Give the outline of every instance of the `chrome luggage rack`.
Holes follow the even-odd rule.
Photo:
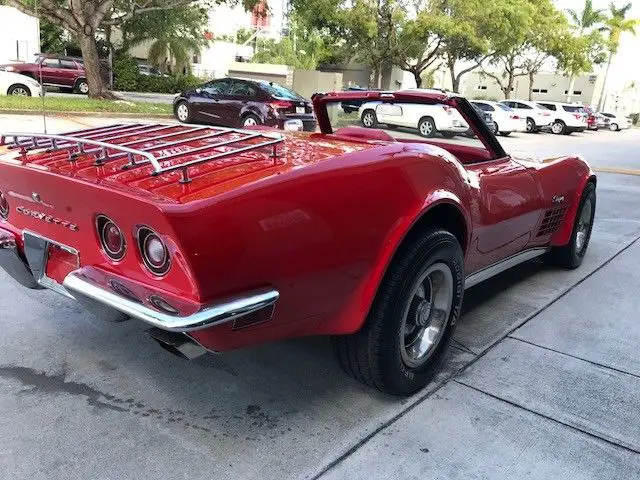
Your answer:
[[[179,170],[182,172],[180,183],[190,183],[188,168],[196,165],[253,150],[268,147],[272,148],[271,156],[275,162],[278,155],[277,145],[284,141],[284,136],[273,133],[202,125],[185,126],[178,124],[120,124],[77,131],[63,135],[28,133],[5,133],[0,136],[0,144],[12,148],[18,148],[25,159],[28,151],[43,149],[48,153],[63,151],[68,152],[70,162],[74,163],[80,155],[95,154],[95,167],[103,166],[109,161],[125,158],[129,161],[121,168],[128,169],[148,164],[153,166],[152,176]],[[228,134],[239,134],[241,137],[216,142],[161,156],[154,155],[153,151],[183,145],[187,146],[191,142],[204,141]],[[260,139],[264,141],[243,146],[163,167],[161,163],[181,157],[186,157],[254,139]],[[133,148],[135,145],[164,139],[171,139],[143,148]],[[115,144],[115,140],[125,140],[132,137],[137,138]],[[189,134],[202,133],[193,137]],[[177,131],[165,132],[172,129]]]

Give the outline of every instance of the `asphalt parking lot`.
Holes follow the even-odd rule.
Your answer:
[[[344,376],[335,362],[326,338],[300,339],[199,359],[189,364],[169,354],[147,338],[141,323],[106,324],[90,317],[79,305],[50,291],[27,291],[0,274],[0,479],[242,478],[247,479],[349,478],[446,479],[640,479],[640,295],[640,130],[617,132],[586,132],[565,137],[522,134],[500,139],[507,151],[528,155],[583,154],[599,171],[597,216],[589,251],[581,268],[569,272],[550,268],[535,260],[469,290],[447,366],[430,388],[406,400],[381,395]],[[0,115],[0,131],[42,131],[41,117]],[[109,121],[102,118],[48,118],[49,132],[72,130]]]

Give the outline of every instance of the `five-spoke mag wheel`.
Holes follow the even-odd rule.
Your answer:
[[[337,357],[345,372],[362,382],[387,393],[398,395],[408,395],[424,387],[432,378],[445,356],[461,307],[464,277],[463,252],[455,236],[446,230],[438,229],[428,229],[413,234],[401,245],[380,285],[375,299],[365,323],[356,334],[333,337],[333,343]]]

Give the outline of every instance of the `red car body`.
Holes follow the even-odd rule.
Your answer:
[[[587,182],[596,182],[590,167],[580,157],[558,157],[545,160],[517,159],[505,154],[495,137],[466,100],[440,93],[407,92],[388,94],[380,92],[340,92],[313,97],[320,133],[228,130],[212,127],[123,125],[73,132],[64,138],[21,135],[3,136],[0,151],[0,187],[6,212],[0,226],[0,264],[25,285],[52,287],[87,304],[114,304],[114,295],[123,314],[140,318],[165,331],[184,334],[208,350],[221,351],[297,336],[350,334],[362,328],[382,279],[401,243],[419,226],[433,221],[454,233],[464,252],[467,287],[569,240],[580,198]],[[412,102],[444,102],[459,110],[485,145],[486,149],[429,140],[394,140],[383,131],[349,127],[332,131],[326,106],[329,102],[371,100]],[[163,240],[171,261],[168,273],[157,276],[146,269],[139,237],[141,226],[153,230]],[[99,214],[111,218],[121,231],[127,254],[112,261],[101,246],[96,224]],[[249,135],[249,145],[212,158],[196,158],[212,152],[202,135],[221,137]],[[155,154],[159,169],[139,152]],[[161,146],[170,140],[183,139],[179,145]],[[112,147],[87,144],[107,140]],[[126,143],[135,153],[122,151]],[[6,260],[18,256],[18,264]],[[49,253],[38,251],[44,244]]]
[[[39,55],[33,63],[17,63],[2,65],[0,68],[17,73],[29,76],[39,81],[42,85],[57,87],[64,90],[73,91],[80,93],[88,93],[88,88],[83,64],[81,59],[70,57],[64,57],[53,55]]]

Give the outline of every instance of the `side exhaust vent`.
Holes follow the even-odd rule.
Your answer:
[[[555,207],[547,210],[544,215],[543,219],[538,230],[537,237],[549,235],[555,233],[559,229],[563,222],[566,214],[567,207],[562,206],[560,207]]]

